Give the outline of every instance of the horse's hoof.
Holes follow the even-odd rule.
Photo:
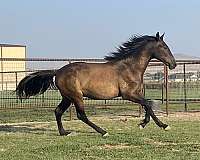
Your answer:
[[[145,128],[141,125],[139,125],[139,129],[142,130]]]
[[[165,131],[171,130],[171,127],[170,126],[166,126],[168,127],[164,128]]]
[[[72,132],[68,132],[64,131],[66,132],[60,132],[60,136],[66,136],[70,134]]]
[[[108,133],[104,133],[106,134],[102,135],[102,137],[108,137],[110,135]]]

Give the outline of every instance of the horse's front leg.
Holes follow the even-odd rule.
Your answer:
[[[145,112],[145,117],[139,125],[140,129],[143,129],[150,121],[150,115],[148,111],[146,109]]]
[[[131,101],[141,104],[143,107],[144,105],[145,112],[146,110],[145,118],[141,124],[140,122],[140,126],[144,128],[146,124],[150,121],[150,116],[151,116],[155,123],[160,127],[166,130],[170,129],[170,127],[166,124],[165,124],[157,118],[157,117],[154,113],[152,109],[153,105],[151,101],[146,100],[143,96],[135,94],[133,95],[129,96],[131,95],[129,95],[128,99]]]
[[[145,109],[149,114],[157,125],[162,128],[166,130],[169,130],[170,128],[168,125],[159,120],[155,114],[154,113],[152,109],[153,105],[151,101],[145,100],[147,99],[142,98],[141,103],[145,108]]]

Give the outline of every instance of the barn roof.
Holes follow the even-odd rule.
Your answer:
[[[27,47],[24,45],[12,44],[0,44],[0,47]]]

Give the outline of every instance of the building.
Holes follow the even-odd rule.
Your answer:
[[[169,79],[168,77],[169,82],[184,82],[184,78],[186,82],[194,82],[199,80],[197,75],[193,72],[188,72],[190,73],[185,73],[185,76],[184,73],[176,73],[169,75]]]
[[[3,44],[0,44],[0,59],[1,57],[0,66],[0,90],[15,90],[17,83],[18,82],[25,76],[25,72],[23,72],[26,68],[26,62],[24,61],[17,61],[6,59],[7,58],[26,58],[26,46],[22,45]]]

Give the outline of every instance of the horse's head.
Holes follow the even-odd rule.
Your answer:
[[[165,42],[163,41],[164,33],[161,37],[159,34],[159,32],[157,32],[156,37],[155,36],[156,40],[154,43],[155,43],[152,48],[152,58],[155,58],[159,60],[169,67],[169,69],[174,69],[176,66],[176,61],[169,48]]]

